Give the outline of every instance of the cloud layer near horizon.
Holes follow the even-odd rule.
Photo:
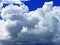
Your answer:
[[[2,8],[3,3],[2,5],[1,3],[1,10],[0,8],[1,13],[2,14],[0,14],[3,19],[1,20],[0,21],[0,39],[1,45],[15,45],[22,44],[20,45],[26,44],[31,45],[42,44],[47,45],[45,44],[52,45],[59,45],[60,43],[60,7],[56,6],[53,6],[53,2],[52,1],[50,2],[45,2],[42,8],[38,8],[34,11],[29,11],[28,5],[27,7],[25,4],[23,4],[19,6],[11,4],[7,6],[4,8]]]

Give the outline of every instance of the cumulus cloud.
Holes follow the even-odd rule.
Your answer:
[[[5,26],[6,24],[4,21],[0,20],[0,40],[4,40],[5,38],[5,40],[10,38],[10,35],[8,31]]]
[[[5,19],[10,20],[20,20],[19,17],[20,19],[20,15],[22,19],[22,16],[24,18],[22,14],[25,13],[27,13],[29,10],[27,6],[26,5],[16,6],[15,4],[15,6],[12,4],[2,9],[1,12],[2,12],[1,15],[3,18],[3,19],[7,20]],[[23,10],[24,10],[24,11],[23,12]]]
[[[53,2],[52,1],[50,2],[45,2],[42,8],[37,8],[37,9],[33,11],[29,11],[28,5],[27,7],[25,4],[23,4],[20,6],[15,5],[11,4],[7,6],[6,7],[1,9],[1,17],[4,19],[0,20],[0,41],[1,43],[0,44],[5,45],[19,45],[17,44],[21,45],[25,44],[26,45],[26,44],[31,45],[35,45],[39,44],[44,45],[42,44],[47,45],[45,44],[50,45],[58,45],[59,44],[60,45],[60,40],[59,42],[60,38],[60,23],[59,25],[60,21],[60,9],[59,11],[60,7],[54,6],[53,7]],[[12,0],[12,2],[16,3],[15,2],[17,1],[14,0]],[[11,0],[8,0],[8,2],[11,3],[9,1],[11,1]],[[19,3],[20,0],[18,0]]]

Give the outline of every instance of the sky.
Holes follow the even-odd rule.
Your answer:
[[[53,1],[55,3],[52,5],[56,6],[60,6],[60,0],[30,0],[32,1],[25,2],[26,6],[27,4],[30,9],[30,12],[32,10],[36,10],[38,8],[42,7],[45,2]]]
[[[0,0],[1,1],[0,4],[0,14],[2,18],[1,17],[0,24],[0,45],[60,45],[60,3],[59,5],[60,2],[56,0],[51,0],[53,1],[49,0],[26,0],[28,1],[24,0]]]
[[[35,10],[38,8],[42,7],[45,2],[53,1],[55,3],[52,5],[56,6],[60,6],[60,0],[56,1],[58,0],[31,0],[23,2],[24,3],[28,6],[30,11]],[[5,4],[4,7],[7,5],[9,4]],[[18,4],[17,3],[17,5],[18,5]]]

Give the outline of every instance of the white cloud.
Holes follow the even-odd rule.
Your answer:
[[[60,41],[57,39],[60,39],[59,33],[60,35],[59,31],[60,33],[60,23],[59,25],[60,21],[60,9],[59,11],[60,7],[54,6],[53,7],[53,2],[51,1],[52,2],[48,2],[44,3],[43,7],[42,8],[38,8],[34,11],[29,12],[29,8],[24,4],[20,6],[18,6],[11,4],[9,5],[4,8],[3,7],[1,11],[1,15],[3,19],[3,20],[0,21],[0,30],[1,28],[0,33],[0,39],[5,40],[5,39],[9,39],[10,37],[14,39],[7,41],[6,42],[6,43],[1,42],[3,43],[3,45],[6,44],[4,45],[11,44],[15,45],[15,43],[25,43],[25,42],[30,44],[34,44],[38,43],[43,44],[47,44],[54,43],[55,44],[60,43]],[[13,2],[16,0],[11,1]],[[8,0],[10,1],[12,0]],[[56,38],[57,37],[59,38]]]
[[[28,0],[2,0],[3,3],[11,3],[9,4],[13,3],[20,4],[24,4],[20,1],[30,1]]]
[[[15,3],[20,4],[23,3],[19,0],[2,0],[3,3]]]
[[[51,1],[49,2],[45,2],[43,6],[43,10],[47,11],[47,12],[51,11],[53,6],[53,2]]]
[[[3,3],[1,1],[0,4],[0,13],[1,11],[2,6],[3,8]]]
[[[10,35],[8,31],[5,26],[7,24],[5,22],[0,20],[0,40],[5,40],[10,38]]]
[[[0,8],[4,7],[3,6],[3,3],[0,2]]]
[[[1,12],[2,12],[1,15],[4,19],[17,20],[20,18],[20,15],[23,16],[22,14],[25,13],[27,13],[29,10],[27,6],[26,5],[16,6],[15,4],[15,6],[12,4],[8,6],[4,8],[3,8]],[[23,12],[23,10],[24,10],[24,11]]]
[[[28,29],[25,27],[23,27],[21,31],[21,33],[23,33],[27,31]]]

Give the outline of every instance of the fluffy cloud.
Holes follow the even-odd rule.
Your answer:
[[[0,40],[6,40],[10,38],[11,38],[9,33],[7,29],[6,28],[6,23],[4,21],[0,20]]]
[[[30,1],[28,0],[2,0],[2,3],[11,3],[9,4],[13,3],[20,4],[24,4],[20,1]]]
[[[2,8],[1,13],[2,18],[3,18],[0,22],[0,30],[1,28],[0,33],[0,41],[1,43],[0,44],[5,45],[16,45],[20,44],[21,45],[25,44],[26,45],[26,44],[31,45],[38,45],[36,44],[47,45],[45,44],[50,45],[54,45],[52,44],[57,45],[59,44],[60,45],[60,40],[59,42],[60,38],[60,34],[59,36],[60,32],[60,23],[59,25],[60,21],[60,9],[59,11],[60,7],[54,6],[53,7],[53,2],[52,1],[50,2],[45,2],[42,8],[38,8],[34,11],[30,11],[29,13],[29,9],[28,6],[27,6],[24,4],[20,5],[22,6],[18,6],[11,4],[9,5],[4,8]],[[15,0],[11,0],[13,1],[15,1]],[[8,0],[10,1],[12,1],[10,0]]]
[[[22,4],[21,0],[2,0],[3,3],[11,3]]]
[[[27,13],[29,10],[27,6],[26,5],[16,6],[15,4],[15,6],[12,4],[10,4],[10,5],[6,7],[1,10],[2,13],[1,14],[2,18],[6,20],[6,19],[9,20],[20,20],[22,18],[26,18],[22,16],[24,15],[21,14]],[[24,10],[24,11],[23,12],[23,10]]]
[[[3,8],[3,3],[0,2],[0,13],[1,11],[2,6]]]

